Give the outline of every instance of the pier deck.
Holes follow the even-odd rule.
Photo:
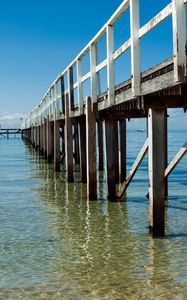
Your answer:
[[[73,167],[75,163],[80,164],[80,175],[83,182],[87,182],[87,193],[90,200],[97,199],[97,171],[103,170],[104,164],[106,168],[106,185],[108,199],[114,201],[119,200],[130,183],[144,157],[148,152],[149,186],[149,228],[153,236],[163,236],[165,231],[164,200],[168,193],[166,170],[168,170],[167,129],[167,108],[187,108],[187,69],[186,46],[186,0],[173,0],[161,11],[154,17],[140,28],[139,0],[124,0],[118,9],[97,34],[63,72],[59,74],[47,91],[39,105],[28,115],[22,124],[23,138],[29,141],[35,148],[40,150],[50,162],[54,160],[54,167],[56,171],[60,171],[60,164],[65,161],[68,182],[73,182]],[[172,57],[141,73],[140,58],[141,45],[140,41],[143,37],[168,18],[172,18],[173,48],[173,53]],[[147,128],[148,136],[129,174],[126,174],[126,120],[133,118],[147,118]],[[114,47],[114,25],[129,8],[130,12],[130,37],[116,51]],[[130,48],[131,58],[131,79],[116,85],[115,80],[115,61]],[[104,35],[106,39],[106,59],[98,63],[98,44]],[[101,94],[101,85],[100,72],[105,68],[107,75],[107,90]],[[82,70],[82,61],[87,54],[90,58],[90,71],[83,75]],[[90,88],[88,92],[88,97],[85,98],[83,84],[89,80]],[[186,148],[175,158],[174,167],[178,162],[186,152]],[[77,93],[77,102],[76,100],[75,93]]]

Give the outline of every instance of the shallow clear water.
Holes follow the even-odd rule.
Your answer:
[[[152,239],[148,234],[148,201],[146,197],[147,189],[147,169],[145,160],[134,179],[129,188],[124,202],[114,203],[106,201],[105,186],[105,178],[100,174],[98,181],[99,197],[98,201],[87,202],[86,195],[86,186],[80,183],[78,165],[75,170],[75,184],[67,184],[65,180],[65,172],[53,173],[53,166],[46,163],[44,159],[29,146],[25,144],[19,139],[0,139],[0,299],[114,299],[187,299],[187,156],[170,176],[169,189],[170,198],[166,202],[166,237],[162,239]],[[145,139],[145,133],[141,133],[130,131],[128,135],[128,169],[132,164],[134,159]],[[186,140],[186,132],[171,132],[169,142],[169,154],[170,160]]]

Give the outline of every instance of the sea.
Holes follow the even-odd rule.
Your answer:
[[[86,194],[86,184],[80,183],[79,164],[74,167],[75,182],[67,184],[66,180],[65,165],[59,173],[53,171],[53,164],[48,164],[43,157],[19,137],[13,137],[8,139],[1,137],[0,142],[0,300],[36,300],[49,299],[90,300],[94,299],[111,300],[150,300],[180,300],[187,299],[187,156],[180,162],[169,177],[169,197],[165,199],[166,213],[166,237],[152,239],[148,231],[148,201],[147,197],[148,183],[147,157],[142,163],[121,202],[109,202],[106,198],[106,181],[105,172],[98,173],[98,201],[88,201]],[[127,168],[130,169],[146,138],[146,131],[139,132],[129,129],[127,137]],[[169,131],[169,162],[187,140],[187,131]]]

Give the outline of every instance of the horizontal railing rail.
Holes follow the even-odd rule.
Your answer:
[[[45,119],[53,120],[55,118],[60,119],[65,113],[65,94],[69,93],[69,99],[70,115],[72,116],[75,108],[74,97],[75,90],[77,90],[78,104],[77,102],[78,114],[84,114],[83,84],[90,79],[90,95],[94,103],[97,102],[100,92],[99,72],[105,68],[107,71],[107,92],[108,96],[106,100],[108,107],[115,105],[115,61],[130,48],[131,54],[131,88],[132,98],[137,97],[142,95],[141,87],[140,48],[140,39],[146,35],[170,16],[172,17],[173,49],[172,61],[174,66],[173,79],[173,83],[183,82],[186,74],[186,25],[185,4],[187,0],[174,0],[170,3],[155,16],[140,28],[140,23],[139,0],[124,0],[117,10],[108,21],[94,37],[68,66],[65,70],[58,75],[47,91],[42,100],[36,108],[31,111],[22,123],[22,129],[28,128],[43,123]],[[114,48],[114,25],[129,8],[130,12],[130,36],[116,51]],[[98,42],[106,35],[106,58],[102,61],[98,63]],[[82,59],[89,54],[90,61],[90,69],[86,74],[82,75]],[[73,72],[73,68],[76,68],[77,79],[74,83]],[[64,84],[67,80],[68,85]]]

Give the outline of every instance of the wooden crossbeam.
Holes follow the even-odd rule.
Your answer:
[[[173,170],[182,159],[187,152],[187,142],[185,142],[185,143],[179,151],[171,162],[165,170],[165,177],[168,177]]]
[[[147,139],[140,151],[130,171],[126,179],[120,186],[118,194],[118,198],[120,198],[122,197],[124,193],[134,176],[140,165],[146,154],[148,150],[148,137]]]

